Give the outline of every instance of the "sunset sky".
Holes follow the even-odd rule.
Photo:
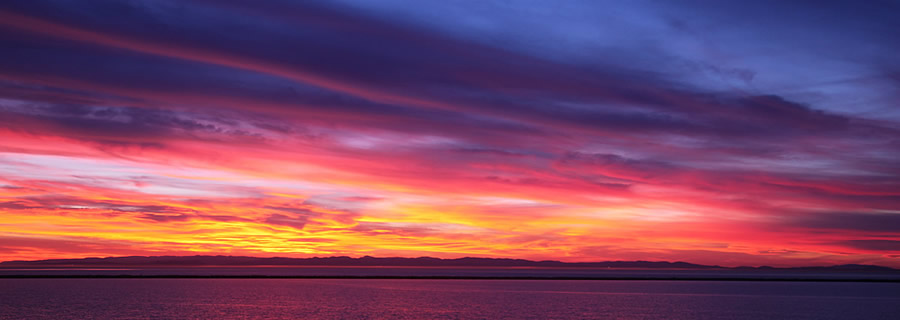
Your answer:
[[[0,261],[135,255],[364,256],[500,257],[570,261],[665,260],[729,266],[750,265],[794,266],[857,263],[900,266],[900,6],[894,1],[555,1],[529,0],[143,1],[8,0],[0,2]]]

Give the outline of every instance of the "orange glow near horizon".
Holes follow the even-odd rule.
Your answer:
[[[484,42],[482,31],[465,34],[440,28],[408,25],[325,5],[277,4],[261,8],[203,2],[183,5],[185,10],[210,21],[188,22],[165,15],[166,8],[133,19],[147,23],[108,23],[79,8],[52,15],[40,5],[0,5],[0,37],[11,49],[0,53],[0,261],[140,255],[241,255],[262,257],[365,256],[499,257],[575,262],[617,260],[681,261],[721,266],[802,266],[858,263],[900,267],[900,119],[886,107],[857,107],[861,101],[896,101],[896,90],[879,95],[859,88],[896,87],[896,77],[854,85],[835,82],[835,88],[778,94],[812,79],[845,78],[846,68],[827,73],[832,62],[809,66],[820,75],[781,72],[796,63],[754,56],[739,59],[761,70],[726,67],[715,51],[744,47],[742,42],[701,49],[685,44],[638,49],[619,58],[615,53],[569,56],[588,48],[548,48],[536,41]],[[174,28],[161,35],[151,28],[162,21]],[[664,47],[671,52],[646,60]],[[719,41],[755,33],[738,32]],[[853,74],[871,73],[869,65]]]
[[[547,190],[543,193],[523,188],[499,188],[488,183],[454,186],[454,181],[435,181],[432,188],[413,191],[430,180],[407,177],[386,178],[375,185],[364,172],[348,172],[346,179],[299,180],[295,173],[220,166],[216,161],[202,168],[127,160],[132,157],[155,157],[152,151],[111,158],[38,155],[5,152],[0,155],[4,175],[2,192],[4,211],[0,226],[5,250],[4,261],[99,256],[211,254],[302,257],[344,255],[466,257],[506,257],[576,261],[624,260],[665,260],[727,265],[796,265],[858,262],[861,257],[871,263],[894,264],[875,252],[834,248],[820,243],[838,242],[847,234],[808,234],[803,231],[769,230],[772,217],[739,206],[727,208],[728,201],[702,201],[680,193],[666,199],[666,190],[616,194],[593,199],[592,190]],[[321,163],[300,163],[325,170],[346,170],[343,163],[333,162],[331,168]],[[165,154],[168,163],[194,163],[198,160]],[[258,159],[248,154],[240,163],[269,162],[272,158]],[[59,143],[52,149],[75,150],[80,146]],[[717,209],[740,213],[715,218]]]

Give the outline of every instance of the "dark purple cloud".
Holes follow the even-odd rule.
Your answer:
[[[838,242],[836,244],[852,248],[859,249],[875,251],[881,251],[885,252],[894,251],[900,251],[900,240],[878,240],[862,239],[860,240],[846,240]]]
[[[294,217],[286,215],[278,214],[273,214],[265,219],[265,223],[274,225],[285,226],[300,230],[302,230],[308,222],[308,216],[304,216]]]
[[[793,226],[814,229],[840,230],[870,232],[877,233],[900,234],[900,215],[893,213],[842,212],[828,212],[824,213],[819,212],[815,213],[810,213],[792,218],[788,218],[789,224]],[[866,242],[863,241],[859,243],[861,245]]]
[[[101,29],[90,21],[66,21],[71,27],[110,33],[154,44],[163,43],[172,50],[200,50],[212,52],[227,52],[238,61],[263,61],[305,74],[329,75],[327,83],[309,83],[338,93],[326,93],[319,89],[301,88],[276,74],[266,76],[254,75],[246,71],[266,71],[263,67],[234,68],[234,64],[216,62],[218,57],[205,64],[136,53],[125,55],[115,48],[90,46],[80,43],[74,47],[63,47],[69,58],[65,61],[54,58],[60,56],[39,46],[17,45],[6,61],[35,61],[31,63],[17,63],[8,67],[33,76],[41,69],[52,69],[55,77],[68,72],[70,78],[136,86],[144,90],[171,92],[180,90],[203,95],[238,95],[247,88],[238,86],[253,81],[249,86],[270,85],[253,89],[262,91],[253,95],[255,100],[268,100],[279,109],[294,109],[299,102],[306,113],[327,106],[329,114],[341,107],[343,113],[354,113],[369,117],[394,113],[408,116],[425,112],[392,105],[398,104],[478,114],[545,126],[581,128],[605,135],[621,132],[643,132],[688,135],[730,135],[747,136],[797,134],[796,128],[833,131],[845,128],[848,119],[821,111],[813,111],[777,96],[738,98],[674,88],[664,79],[633,75],[629,70],[611,66],[611,70],[582,70],[459,40],[438,34],[406,30],[389,22],[333,11],[334,17],[368,30],[388,30],[374,35],[351,33],[328,24],[300,33],[285,34],[278,24],[242,24],[252,36],[240,37],[211,32],[205,24],[166,25],[179,31],[161,36],[134,24],[122,24],[136,28]],[[69,18],[112,11],[122,15],[113,19],[148,20],[148,24],[161,23],[138,5],[117,4],[101,5],[90,13],[74,11]],[[225,28],[236,22],[202,14]],[[579,108],[563,105],[568,102],[596,105],[592,108]],[[445,46],[464,49],[458,54],[444,54]],[[203,7],[187,6],[179,10],[206,12]],[[622,104],[633,106],[632,111],[608,106]],[[452,114],[434,115],[445,120],[453,119]],[[90,72],[76,69],[92,65]],[[359,95],[363,100],[340,95]],[[287,12],[303,10],[299,8],[286,8]],[[773,120],[786,125],[771,126]],[[334,9],[314,8],[324,12]],[[306,43],[317,43],[312,49]],[[412,39],[431,39],[417,42]]]
[[[315,2],[267,1],[12,1],[0,4],[0,134],[26,138],[22,144],[0,144],[0,150],[53,155],[36,142],[62,140],[102,154],[121,155],[115,150],[133,148],[146,152],[141,161],[200,163],[241,172],[266,170],[285,179],[307,179],[291,162],[334,171],[333,180],[359,187],[425,190],[442,196],[483,192],[488,196],[576,203],[588,207],[628,198],[634,202],[695,204],[724,217],[741,211],[778,228],[895,235],[900,198],[900,114],[897,110],[900,31],[893,2],[790,1],[649,3],[582,2],[571,6],[480,1],[477,6],[435,1]],[[49,197],[19,196],[0,203],[4,210],[84,206],[158,222],[179,222],[192,220],[249,221],[244,218],[163,206]],[[302,230],[320,212],[278,204],[257,206],[268,215],[253,221]],[[354,216],[369,204],[388,199],[380,195],[357,197],[339,192],[311,196],[304,205],[326,204]],[[366,222],[352,228],[363,234],[431,235],[442,231],[428,226]],[[860,238],[839,245],[862,249],[893,246]]]

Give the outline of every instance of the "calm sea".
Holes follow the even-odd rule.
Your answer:
[[[671,281],[597,280],[417,280],[341,279],[0,279],[0,318],[5,319],[293,319],[897,319],[900,314],[900,283],[822,282]]]

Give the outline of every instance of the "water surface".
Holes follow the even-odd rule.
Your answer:
[[[0,319],[198,318],[203,319],[288,318],[309,319],[616,319],[895,319],[900,312],[900,283],[866,283],[703,281],[541,280],[388,280],[366,279],[0,279]]]

